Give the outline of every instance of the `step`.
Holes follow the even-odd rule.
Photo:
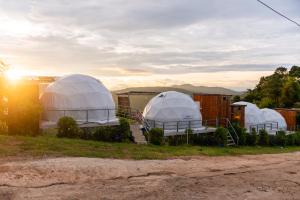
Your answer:
[[[132,124],[131,126],[130,124],[130,129],[134,138],[135,143],[140,144],[147,144],[147,142],[144,135],[143,135],[142,131],[140,127],[140,124]]]

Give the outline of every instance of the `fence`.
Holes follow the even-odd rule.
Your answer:
[[[278,122],[265,122],[267,123],[259,124],[254,124],[249,126],[249,131],[253,130],[253,129],[257,132],[259,132],[261,130],[276,131],[280,130],[279,129]]]

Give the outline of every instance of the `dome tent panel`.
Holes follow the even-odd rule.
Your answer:
[[[115,104],[111,94],[102,83],[98,80],[92,77],[84,75],[78,75],[76,74],[63,77],[50,84],[40,96],[40,101],[43,107],[44,111],[43,116],[43,120],[48,121],[55,123],[63,116],[69,116],[74,118],[78,123],[85,122],[89,122],[102,123],[113,122],[117,121],[115,110]]]
[[[146,106],[143,113],[145,120],[147,120],[152,128],[154,127],[164,128],[166,136],[166,131],[173,131],[179,129],[184,132],[189,126],[193,122],[191,128],[195,130],[202,127],[202,121],[201,123],[202,118],[199,107],[193,100],[191,97],[185,94],[173,91],[169,91],[167,92],[163,92],[152,98]]]
[[[262,109],[261,109],[264,118],[267,123],[275,124],[273,128],[278,128],[278,130],[282,130],[286,131],[287,129],[287,124],[284,118],[280,113],[275,110],[266,108]]]

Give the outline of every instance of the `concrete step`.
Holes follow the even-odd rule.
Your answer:
[[[140,125],[138,124],[132,124],[131,126],[130,124],[130,129],[134,138],[135,143],[140,144],[147,144],[147,142],[140,128]]]

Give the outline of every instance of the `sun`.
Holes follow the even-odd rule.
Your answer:
[[[22,74],[20,71],[12,69],[10,69],[5,72],[5,76],[8,80],[12,81],[16,81],[22,78],[23,75]]]

